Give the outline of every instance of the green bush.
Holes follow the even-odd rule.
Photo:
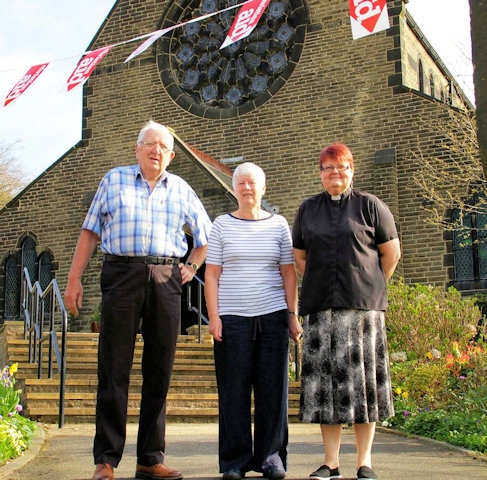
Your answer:
[[[433,348],[445,354],[451,347],[452,341],[458,342],[460,348],[464,348],[475,334],[475,327],[481,317],[481,313],[474,297],[463,298],[455,288],[451,287],[446,291],[441,288],[428,285],[406,285],[401,281],[390,283],[388,287],[389,307],[386,313],[386,323],[388,331],[389,348],[391,352],[406,352],[409,358],[424,359]]]
[[[462,352],[454,345],[453,353],[447,354],[445,358],[447,367],[450,372],[450,376],[448,394],[446,402],[452,411],[459,410],[475,415],[482,414],[487,415],[487,353],[485,348],[479,343],[478,345],[470,345]]]
[[[449,377],[449,373],[444,365],[435,363],[426,363],[414,369],[404,382],[404,388],[408,393],[411,400],[413,400],[418,408],[433,408],[442,405]]]
[[[384,425],[398,428],[406,432],[421,435],[487,454],[487,368],[486,329],[487,297],[464,297],[454,288],[445,289],[426,285],[406,285],[401,281],[389,284],[389,308],[386,314],[386,322],[390,354],[403,352],[407,355],[398,355],[391,364],[391,376],[394,398],[395,416],[387,420]],[[407,361],[399,361],[404,356]]]
[[[408,360],[404,362],[392,362],[391,367],[391,376],[394,398],[395,416],[384,422],[383,426],[393,426],[407,432],[429,437],[480,452],[487,453],[487,372],[487,352],[486,345],[480,342],[468,345],[462,350],[457,342],[452,342],[449,351],[440,358],[431,358],[427,355],[424,359]]]
[[[21,416],[22,415],[16,415],[0,419],[0,466],[10,460],[19,456],[27,449],[31,442],[36,429],[36,424],[29,419]]]
[[[16,382],[14,376],[17,370],[18,365],[16,363],[10,366],[6,365],[0,372],[0,466],[9,460],[19,456],[31,443],[37,425],[31,420],[20,415],[22,408],[20,404],[20,398],[21,390],[15,388]]]
[[[487,453],[487,415],[470,415],[464,412],[457,412],[453,415],[445,410],[436,410],[431,412],[425,411],[408,417],[403,429],[409,433],[424,436],[479,452],[483,453]]]

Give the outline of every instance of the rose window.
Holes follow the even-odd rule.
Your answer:
[[[178,105],[196,115],[209,118],[226,118],[247,113],[271,99],[286,82],[298,61],[303,47],[307,20],[307,12],[303,0],[281,0],[270,2],[253,32],[247,37],[220,49],[240,7],[222,12],[202,20],[186,24],[161,37],[157,46],[158,67],[162,81],[168,93]],[[183,23],[200,16],[223,10],[228,7],[243,2],[234,0],[182,0],[172,2],[165,13],[160,28]]]

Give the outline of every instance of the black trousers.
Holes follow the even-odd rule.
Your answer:
[[[214,343],[215,364],[219,397],[219,463],[220,473],[235,469],[245,472],[252,470],[259,472],[273,468],[287,469],[288,421],[288,404],[289,315],[286,309],[257,317],[247,317],[228,315],[221,315],[223,329],[222,334],[223,341]],[[254,441],[252,441],[252,426],[251,403],[252,388],[254,395]]]
[[[166,398],[170,382],[180,324],[182,281],[179,267],[175,265],[149,265],[137,263],[104,262],[101,275],[102,307],[98,355],[98,384],[96,414],[96,432],[93,449],[95,464],[108,463],[116,467],[121,459],[125,445],[129,380],[132,366],[136,336],[141,321],[141,329],[144,341],[142,368],[143,381],[137,443],[137,462],[142,465],[151,466],[164,461],[165,443]]]

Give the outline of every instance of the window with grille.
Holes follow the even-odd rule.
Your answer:
[[[20,295],[21,285],[20,268],[18,260],[13,254],[12,256],[8,257],[5,264],[5,308],[4,315],[6,319],[11,319],[18,318],[20,314]]]
[[[452,222],[457,225],[453,238],[453,250],[454,256],[455,278],[457,282],[468,281],[479,282],[477,281],[487,280],[487,214],[484,208],[480,208],[467,212],[459,209],[455,209],[452,214]],[[481,194],[475,194],[472,200],[472,205],[479,205],[486,200],[485,195]]]
[[[40,286],[43,291],[48,287],[52,279],[52,275],[51,258],[49,254],[45,252],[39,256],[38,265],[38,279]],[[44,311],[46,314],[50,312],[51,304],[51,300],[50,295],[44,299]]]
[[[26,267],[33,285],[38,280],[43,291],[48,286],[53,277],[52,261],[51,256],[48,252],[44,252],[38,257],[36,251],[36,241],[28,235],[23,241],[18,252],[10,256],[5,260],[4,269],[4,317],[8,319],[22,318],[22,308],[21,308],[23,284],[22,274]],[[47,298],[45,301],[45,312],[48,313],[50,308],[50,302]]]

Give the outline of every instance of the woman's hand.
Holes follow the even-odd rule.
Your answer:
[[[289,335],[291,339],[297,343],[301,338],[303,330],[303,328],[299,320],[299,316],[297,314],[291,313],[290,312],[289,327]]]
[[[210,318],[209,323],[209,332],[213,337],[215,341],[217,341],[221,342],[222,340],[222,323],[221,319],[219,316],[212,318]]]

